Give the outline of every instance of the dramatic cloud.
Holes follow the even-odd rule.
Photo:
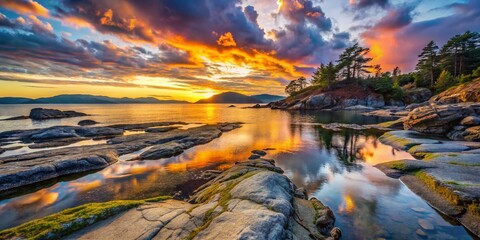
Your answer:
[[[372,49],[372,54],[375,62],[383,65],[385,69],[389,70],[397,66],[401,67],[403,71],[412,71],[417,61],[417,57],[421,50],[428,42],[433,40],[442,45],[450,38],[457,34],[460,34],[466,31],[480,31],[480,2],[476,0],[472,0],[466,3],[458,3],[448,6],[448,9],[452,9],[456,12],[448,16],[417,22],[412,21],[414,13],[416,8],[416,4],[406,4],[395,7],[389,10],[385,17],[380,20],[376,25],[364,32],[361,36],[362,40]]]
[[[0,81],[19,84],[34,82],[30,86],[47,87],[56,83],[143,89],[147,95],[190,96],[200,98],[199,94],[223,91],[236,91],[251,94],[265,92],[282,94],[286,83],[303,75],[308,77],[319,64],[337,60],[339,53],[356,41],[370,47],[374,62],[382,64],[385,70],[399,65],[404,71],[413,70],[419,50],[429,41],[434,40],[443,43],[451,36],[467,30],[479,31],[479,0],[444,5],[432,4],[432,10],[425,10],[425,5],[418,9],[416,1],[360,0],[325,1],[311,0],[187,0],[180,1],[166,0],[126,0],[120,1],[98,0],[63,0],[57,1],[35,0],[0,1]],[[418,21],[419,14],[428,20]]]
[[[366,8],[374,6],[379,6],[377,7],[385,8],[389,5],[389,1],[387,0],[350,0],[349,3],[352,7],[359,9]]]
[[[0,7],[4,8],[23,14],[33,14],[41,16],[46,17],[49,15],[49,10],[47,9],[37,2],[32,0],[0,0]]]

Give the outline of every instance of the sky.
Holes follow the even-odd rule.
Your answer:
[[[301,76],[308,77],[322,63],[335,62],[343,49],[357,42],[370,49],[374,64],[381,64],[385,72],[397,66],[405,73],[414,70],[418,55],[423,47],[432,39],[440,45],[453,36],[468,31],[480,31],[480,0],[417,0],[413,1],[385,0],[144,0],[124,0],[120,1],[102,0],[0,0],[0,97],[9,96],[37,98],[65,94],[90,94],[117,97],[154,97],[161,99],[195,101],[221,92],[232,91],[250,95],[263,93],[283,95],[285,86],[288,82]]]

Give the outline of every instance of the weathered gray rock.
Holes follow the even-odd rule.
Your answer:
[[[307,99],[306,100],[304,108],[307,109],[322,109],[330,107],[334,105],[335,103],[335,101],[327,94],[322,94],[324,93],[316,95],[311,96]]]
[[[416,145],[425,144],[433,144],[440,143],[440,141],[432,139],[428,139],[423,135],[417,132],[413,131],[403,130],[398,131],[394,131],[388,132],[382,135],[379,139],[382,143],[392,146],[399,149],[407,150]]]
[[[11,158],[4,158],[0,160],[0,191],[3,191],[35,183],[54,178],[66,175],[94,170],[103,168],[117,161],[118,157],[117,153],[113,150],[106,150],[93,153],[73,154],[65,156],[52,156],[28,160],[26,161],[21,160],[15,161],[17,159]]]
[[[29,115],[29,117],[33,120],[45,120],[49,119],[68,118],[75,117],[86,116],[87,114],[74,111],[62,111],[54,109],[36,108],[32,109]]]
[[[148,128],[144,130],[147,132],[166,132],[174,130],[180,128],[178,127],[173,126],[171,127],[158,127]]]
[[[78,125],[81,126],[89,126],[94,125],[99,123],[93,120],[88,119],[86,120],[82,120],[78,122]]]
[[[414,146],[407,151],[413,155],[415,155],[427,153],[431,153],[452,152],[458,152],[465,151],[470,149],[469,147],[464,145],[451,143],[439,143],[435,144],[423,144],[415,146]]]
[[[162,133],[148,133],[115,137],[106,144],[104,143],[96,145],[68,147],[47,150],[0,158],[0,191],[7,190],[49,179],[70,174],[100,169],[116,161],[119,155],[129,154],[150,147],[140,158],[149,159],[156,159],[175,155],[182,151],[193,146],[206,143],[222,135],[222,129],[228,130],[240,127],[238,123],[223,123],[216,125],[207,125],[184,130],[178,130]],[[12,131],[0,133],[0,139],[17,139],[38,140],[42,147],[47,146],[49,141],[59,145],[63,145],[68,142],[81,140],[85,136],[102,136],[113,134],[123,133],[123,129],[110,127],[51,127],[53,128],[19,131]]]
[[[404,128],[407,130],[414,130],[422,133],[435,134],[445,134],[449,132],[462,121],[465,117],[480,113],[480,104],[476,103],[460,103],[462,104],[440,105],[433,105],[416,108],[409,113],[404,123]]]
[[[68,238],[81,239],[225,239],[305,239],[311,238],[324,239],[330,236],[337,240],[341,234],[340,230],[333,227],[334,218],[330,209],[318,201],[310,201],[293,197],[293,185],[289,179],[276,171],[269,171],[277,168],[272,161],[264,160],[257,160],[240,163],[222,173],[198,189],[195,194],[188,203],[172,200],[159,203],[149,203],[128,211],[121,215],[95,224],[72,235]],[[321,229],[314,224],[318,218],[322,219]]]
[[[432,93],[429,89],[425,88],[414,88],[405,91],[405,102],[408,104],[420,103],[424,102],[428,100],[432,97]]]
[[[178,143],[174,142],[170,142],[168,143],[162,144],[154,147],[148,150],[140,155],[140,159],[156,159],[167,158],[181,154],[184,150],[182,145]]]

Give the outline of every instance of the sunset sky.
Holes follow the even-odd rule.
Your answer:
[[[371,55],[386,71],[398,66],[405,72],[413,70],[420,50],[431,40],[443,45],[451,36],[468,31],[480,31],[480,0],[453,1],[449,0],[411,1],[379,0],[155,0],[61,0],[57,1],[9,0],[0,0],[0,96],[37,97],[81,93],[120,97],[150,97],[193,101],[226,91],[234,91],[246,94],[266,93],[284,95],[283,90],[288,81],[303,76],[308,77],[319,64],[334,61],[342,50],[356,42],[371,48]]]

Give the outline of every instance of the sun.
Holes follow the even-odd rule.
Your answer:
[[[216,94],[216,93],[215,91],[211,89],[207,89],[203,94],[203,95],[205,98],[209,98]]]

